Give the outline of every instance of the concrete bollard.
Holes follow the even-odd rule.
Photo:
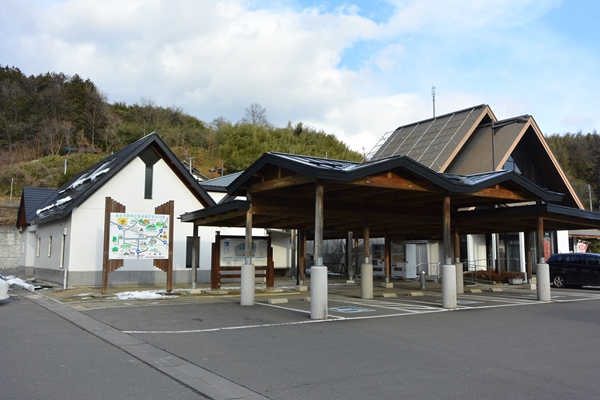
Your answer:
[[[442,272],[442,308],[453,309],[457,307],[456,279],[455,265],[451,264],[445,264],[441,266]]]
[[[421,270],[420,275],[420,290],[426,290],[426,272],[423,270]]]
[[[327,267],[323,266],[313,266],[311,269],[311,278],[310,282],[311,300],[310,308],[311,312],[311,319],[318,320],[327,319],[328,315],[327,311],[328,309],[328,286]]]
[[[536,276],[537,292],[537,299],[540,301],[551,301],[550,278],[549,265],[546,263],[537,264]]]
[[[362,263],[361,266],[361,299],[373,299],[373,267],[372,263]]]
[[[457,294],[464,294],[464,281],[463,264],[459,262],[458,262],[453,265],[455,265],[456,273],[456,286]]]
[[[240,304],[243,306],[253,306],[255,302],[255,266],[252,264],[245,264],[241,266],[241,300]]]

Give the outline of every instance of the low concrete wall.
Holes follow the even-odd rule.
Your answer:
[[[0,225],[0,270],[5,269],[14,269],[18,267],[18,261],[21,245],[20,234],[14,225]]]
[[[128,271],[119,270],[109,273],[109,287],[128,286],[136,286],[159,285],[166,284],[166,273],[159,270],[153,271]],[[101,271],[90,272],[68,271],[67,280],[67,287],[85,286],[94,287],[98,287],[102,286],[102,275]],[[64,283],[64,270],[34,268],[30,271],[23,271],[41,281],[49,282],[61,285]],[[173,280],[173,284],[182,284],[191,283],[191,270],[174,271]],[[210,282],[210,271],[206,270],[198,270],[198,283],[203,283]]]

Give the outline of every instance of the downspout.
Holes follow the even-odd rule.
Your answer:
[[[63,269],[63,290],[67,290],[68,271],[65,267],[64,261],[65,257],[65,251],[66,237],[68,233],[68,228],[64,228],[61,243],[60,265],[60,269]]]

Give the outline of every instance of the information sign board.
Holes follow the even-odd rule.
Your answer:
[[[110,225],[109,232],[110,236],[109,259],[169,259],[169,215],[163,214],[110,213]]]

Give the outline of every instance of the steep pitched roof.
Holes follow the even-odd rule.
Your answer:
[[[581,202],[549,147],[542,133],[532,116],[525,115],[498,121],[488,105],[480,105],[400,127],[388,135],[384,136],[372,153],[371,161],[394,155],[404,155],[410,157],[416,161],[439,172],[446,172],[464,175],[501,170],[515,150],[520,144],[530,154],[539,178],[537,182],[554,191],[566,194],[563,205],[584,208]]]
[[[101,161],[78,174],[46,198],[32,214],[28,214],[26,223],[35,222],[45,222],[62,218],[68,215],[73,209],[81,204],[134,159],[139,156],[144,156],[149,151],[153,151],[155,156],[163,159],[172,170],[204,207],[213,206],[215,203],[163,141],[157,133],[151,133]]]
[[[370,158],[371,161],[397,155],[407,156],[428,167],[440,172],[444,172],[445,168],[454,157],[479,124],[483,122],[489,122],[496,119],[488,105],[484,104],[399,127],[389,135],[379,147]]]

